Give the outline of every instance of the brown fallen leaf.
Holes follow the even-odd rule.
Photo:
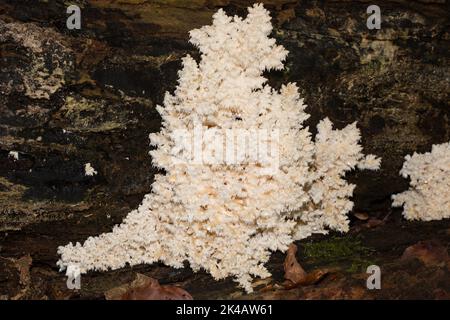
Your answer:
[[[285,289],[291,289],[300,286],[306,286],[313,285],[317,283],[324,277],[329,273],[329,271],[324,269],[323,270],[319,269],[315,270],[311,272],[306,274],[306,276],[302,279],[295,283],[289,280],[285,281],[284,285]]]
[[[298,249],[296,245],[293,243],[289,245],[284,263],[285,278],[295,284],[299,283],[301,281],[305,278],[307,274],[298,262],[296,258],[296,254]]]
[[[329,273],[329,270],[323,269],[318,269],[311,272],[307,274],[298,262],[296,258],[297,247],[293,242],[289,247],[287,253],[284,263],[285,276],[284,276],[287,281],[283,284],[287,290],[299,286],[305,286],[314,284],[320,281],[323,277]]]
[[[368,217],[367,220],[359,219],[364,222],[361,224],[355,225],[357,226],[352,227],[352,231],[355,232],[359,232],[366,229],[371,229],[385,224],[386,220],[384,219],[380,220],[382,219],[372,218]]]
[[[160,285],[158,280],[151,278],[141,274],[137,274],[136,279],[131,283],[110,290],[104,293],[107,300],[193,300],[192,296],[185,290],[179,287],[171,285]]]
[[[406,248],[400,259],[404,261],[410,260],[415,258],[419,260],[427,266],[440,265],[446,265],[450,260],[446,247],[443,246],[437,242],[432,240],[426,241],[421,241],[413,245]]]
[[[366,213],[360,212],[356,212],[358,213],[354,213],[354,216],[358,219],[364,221],[369,219],[369,215]]]
[[[369,229],[377,227],[386,223],[384,222],[386,221],[375,218],[370,218],[365,225],[365,227]]]
[[[450,293],[443,289],[439,288],[438,288],[433,291],[434,299],[439,300],[450,300]]]

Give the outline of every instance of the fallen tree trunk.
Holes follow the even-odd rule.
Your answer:
[[[445,247],[450,242],[448,221],[428,223],[407,223],[400,219],[400,211],[390,212],[390,195],[406,190],[407,182],[398,175],[405,154],[430,150],[432,144],[450,140],[448,85],[449,69],[448,1],[388,1],[381,4],[382,25],[380,30],[369,30],[366,25],[368,1],[343,1],[303,2],[276,0],[263,1],[271,12],[275,26],[274,37],[290,51],[284,71],[267,74],[274,87],[290,81],[296,81],[309,108],[311,128],[326,115],[340,127],[357,120],[362,132],[364,149],[383,158],[382,170],[376,173],[364,172],[349,177],[358,186],[355,192],[355,212],[366,212],[370,222],[354,221],[351,234],[327,238],[315,237],[299,243],[298,259],[305,268],[336,268],[318,284],[286,290],[282,287],[284,255],[275,253],[268,266],[274,277],[261,281],[254,294],[246,295],[230,280],[215,282],[206,273],[195,274],[188,268],[177,270],[160,265],[142,266],[83,276],[81,291],[67,290],[64,275],[56,271],[57,247],[72,241],[82,241],[89,236],[108,231],[141,202],[144,194],[148,193],[155,173],[148,152],[148,133],[160,130],[160,118],[154,107],[162,102],[164,92],[174,90],[181,58],[188,53],[198,58],[198,52],[187,42],[189,30],[210,23],[212,13],[222,6],[228,13],[243,15],[250,1],[84,1],[81,7],[81,30],[66,29],[66,1],[37,1],[30,6],[23,2],[4,0],[0,5],[0,296],[10,299],[79,298],[102,299],[107,290],[133,280],[137,272],[159,279],[161,284],[178,283],[196,298],[424,298],[445,297],[448,292],[448,271],[442,263],[432,267],[398,260],[405,248],[420,241],[436,239]],[[387,265],[391,291],[369,291],[365,289],[365,267],[372,262]],[[85,175],[87,163],[97,174]],[[420,276],[430,281],[413,280]]]

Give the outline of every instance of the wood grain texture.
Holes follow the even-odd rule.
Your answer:
[[[66,290],[64,277],[56,268],[56,246],[108,231],[139,204],[144,194],[149,193],[155,172],[148,154],[148,134],[160,130],[160,118],[154,107],[162,103],[164,91],[174,91],[181,59],[186,53],[198,58],[198,53],[188,42],[188,31],[211,22],[211,15],[220,7],[230,14],[244,15],[252,1],[210,0],[126,1],[103,0],[78,2],[82,13],[82,30],[67,30],[66,25],[66,1],[28,1],[0,0],[0,271],[0,296],[7,298],[103,298],[106,290],[133,280],[136,271],[155,278],[162,283],[181,283],[195,298],[266,297],[280,298],[387,297],[445,297],[448,287],[436,293],[432,290],[434,283],[449,284],[443,280],[449,271],[440,267],[428,275],[430,281],[410,294],[396,286],[390,293],[365,292],[361,287],[360,272],[345,272],[355,261],[339,262],[336,280],[328,277],[317,286],[287,290],[277,289],[276,283],[282,283],[283,255],[275,254],[269,265],[274,277],[264,281],[253,296],[244,296],[231,280],[215,282],[206,274],[194,274],[188,269],[177,270],[162,266],[142,266],[84,276],[80,293]],[[348,176],[357,185],[354,198],[357,212],[366,212],[370,218],[382,219],[389,214],[385,223],[374,228],[364,228],[365,221],[353,221],[353,228],[376,252],[374,256],[388,263],[403,276],[408,278],[395,263],[405,247],[435,237],[445,244],[449,243],[448,222],[413,224],[401,220],[399,210],[390,212],[390,195],[406,189],[408,182],[397,175],[405,155],[414,151],[429,151],[432,144],[450,140],[449,80],[450,76],[449,1],[383,1],[381,30],[368,30],[366,25],[368,1],[263,1],[273,16],[274,37],[290,51],[284,71],[267,73],[271,85],[277,87],[289,81],[297,82],[312,117],[307,122],[312,128],[326,115],[340,128],[357,120],[361,130],[365,152],[383,157],[382,169],[378,172],[362,172]],[[17,261],[31,255],[29,279],[22,284]],[[310,258],[301,254],[301,243],[326,241],[320,237],[298,243],[301,264],[307,266]],[[89,162],[99,174],[87,177],[83,169]],[[328,266],[330,261],[320,258],[313,266]],[[8,155],[11,151],[19,152],[18,161]],[[419,273],[432,271],[415,265]]]

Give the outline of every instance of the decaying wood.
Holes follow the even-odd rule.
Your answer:
[[[337,298],[446,298],[450,291],[448,266],[419,259],[400,259],[405,249],[422,241],[438,241],[447,251],[450,238],[449,221],[413,223],[402,220],[400,210],[390,211],[391,195],[406,189],[408,182],[398,175],[405,154],[430,150],[431,144],[450,140],[450,110],[448,92],[449,64],[448,1],[385,1],[381,6],[383,20],[381,30],[366,29],[368,1],[263,1],[272,14],[275,38],[290,51],[284,71],[267,73],[271,85],[277,87],[290,81],[298,83],[311,116],[307,123],[313,127],[326,115],[339,127],[357,121],[362,133],[364,150],[384,158],[380,172],[363,172],[347,177],[357,185],[354,198],[356,216],[348,235],[315,236],[295,244],[299,247],[298,258],[305,270],[334,270],[319,282],[287,289],[283,285],[283,254],[275,252],[268,264],[273,277],[255,281],[255,293],[247,295],[230,279],[215,281],[205,273],[193,273],[190,268],[174,269],[158,264],[83,275],[80,290],[67,290],[65,277],[56,267],[57,247],[108,231],[140,203],[144,194],[149,192],[155,169],[148,154],[148,133],[160,130],[160,118],[154,107],[163,101],[164,92],[174,90],[182,56],[189,54],[197,58],[199,53],[188,43],[188,30],[211,23],[211,16],[219,7],[230,13],[242,15],[253,1],[109,1],[82,1],[82,30],[67,30],[66,1],[34,1],[32,6],[13,0],[2,0],[0,8],[0,299],[104,299],[107,290],[133,282],[137,273],[156,279],[162,284],[179,285],[196,298],[274,298],[278,299]],[[379,264],[383,273],[382,290],[369,291],[365,286],[367,264]],[[98,174],[91,176],[85,174],[85,164],[89,162]],[[361,243],[364,249],[344,248],[347,243]],[[342,255],[342,260],[332,254],[333,250]]]

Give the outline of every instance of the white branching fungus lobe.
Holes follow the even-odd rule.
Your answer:
[[[13,158],[15,160],[19,160],[19,152],[15,151],[11,151],[8,153],[8,157]]]
[[[85,172],[85,175],[88,176],[93,176],[97,174],[98,172],[94,169],[90,163],[86,163],[84,168]]]
[[[432,151],[422,154],[415,153],[411,156],[407,155],[400,173],[404,178],[410,178],[410,189],[402,193],[393,196],[393,206],[404,206],[403,214],[406,219],[411,220],[421,220],[425,221],[438,220],[445,218],[450,218],[450,142],[442,144],[432,146]]]
[[[270,274],[263,264],[268,261],[271,251],[285,251],[294,240],[305,238],[313,233],[326,233],[326,228],[346,232],[348,228],[347,214],[353,204],[349,199],[355,187],[344,180],[345,173],[355,168],[378,169],[380,160],[371,155],[364,157],[359,144],[360,134],[354,123],[341,130],[333,130],[331,122],[327,118],[319,123],[316,143],[312,141],[309,130],[301,124],[309,117],[295,84],[287,84],[278,91],[267,85],[262,73],[266,70],[281,69],[288,52],[269,37],[272,29],[269,13],[260,4],[249,8],[246,19],[228,16],[220,9],[213,17],[214,24],[190,31],[191,42],[201,51],[201,62],[197,62],[189,56],[183,58],[183,67],[179,74],[179,83],[174,94],[166,93],[163,106],[156,107],[163,119],[162,131],[150,136],[152,144],[158,148],[150,152],[155,166],[166,171],[166,175],[156,175],[151,194],[146,195],[140,207],[133,211],[111,232],[87,239],[83,244],[69,245],[59,248],[61,258],[58,265],[63,269],[69,265],[78,265],[81,271],[114,269],[129,265],[160,261],[177,268],[183,267],[183,261],[188,261],[194,270],[205,269],[217,280],[231,275],[248,292],[252,292],[251,281],[253,276],[266,277]],[[278,130],[279,134],[276,142],[279,152],[279,169],[269,174],[261,174],[260,168],[271,163],[248,163],[244,165],[222,164],[193,164],[188,159],[185,146],[176,145],[172,134],[177,130],[191,130],[200,123],[204,128],[229,129],[257,129]]]

